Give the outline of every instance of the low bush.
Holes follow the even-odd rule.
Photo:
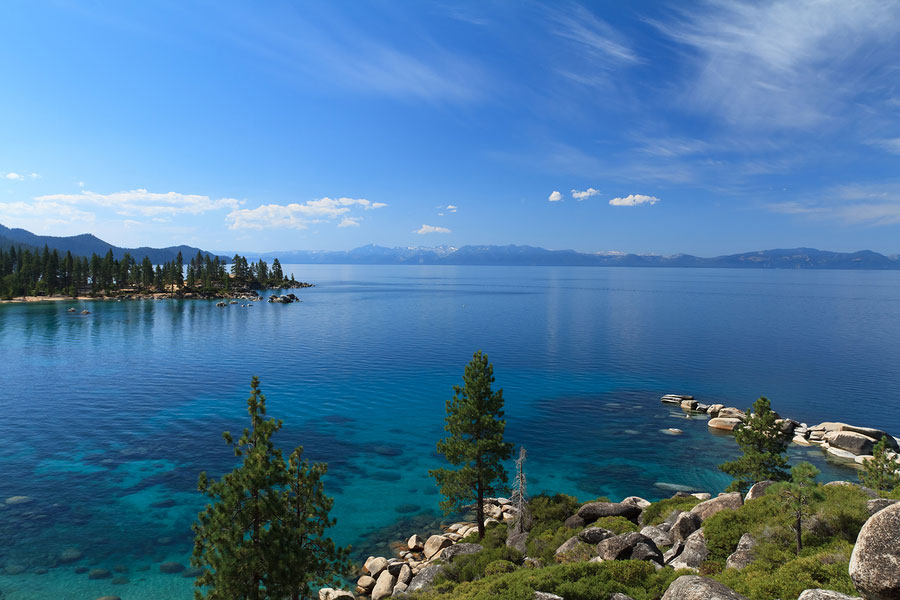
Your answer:
[[[516,565],[509,561],[501,559],[500,560],[496,560],[488,564],[485,568],[484,575],[489,576],[512,572],[516,570]]]
[[[487,567],[493,563],[499,561],[507,562],[512,565],[517,565],[522,563],[524,556],[516,550],[504,545],[500,547],[486,548],[479,552],[473,554],[457,556],[446,566],[438,577],[438,581],[447,581],[455,584],[480,579],[487,575]]]
[[[674,511],[688,511],[701,501],[691,495],[687,497],[677,497],[666,499],[653,503],[644,509],[641,518],[643,525],[658,525],[664,521]]]
[[[636,524],[625,518],[620,516],[614,516],[610,517],[602,517],[593,523],[590,524],[591,527],[598,527],[609,530],[618,535],[626,533],[639,531],[639,528]]]

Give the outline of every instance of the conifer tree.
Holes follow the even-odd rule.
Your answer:
[[[310,465],[299,458],[303,449],[296,449],[287,464],[271,438],[282,426],[281,421],[266,417],[266,399],[259,389],[259,380],[254,376],[247,404],[251,424],[236,441],[227,431],[223,436],[241,462],[235,469],[218,480],[211,480],[205,472],[200,475],[198,487],[212,502],[200,513],[193,527],[196,536],[191,563],[204,571],[196,580],[195,598],[213,600],[258,600],[309,597],[311,584],[327,580],[331,567],[342,570],[348,550],[336,550],[332,541],[323,537],[325,528],[335,523],[327,517],[332,501],[324,495],[321,478],[325,471],[324,465]]]
[[[445,498],[440,504],[442,509],[448,513],[461,508],[471,501],[475,501],[479,538],[484,537],[484,498],[495,491],[494,484],[498,482],[505,483],[508,478],[501,462],[510,458],[513,444],[502,441],[505,426],[502,389],[492,392],[491,385],[494,381],[492,365],[481,351],[477,351],[464,371],[463,386],[454,386],[454,397],[446,403],[446,420],[445,430],[451,435],[437,442],[437,448],[456,469],[438,469],[430,471]]]
[[[819,500],[824,496],[815,482],[815,478],[819,473],[819,469],[807,462],[800,462],[791,469],[791,481],[783,486],[782,497],[786,500],[788,509],[792,520],[792,528],[795,534],[796,544],[796,553],[799,557],[802,550],[802,530],[804,519],[809,516],[809,505],[815,500]]]
[[[781,481],[788,480],[786,451],[790,441],[776,421],[778,416],[771,408],[770,402],[766,397],[761,397],[754,402],[752,412],[748,408],[746,422],[735,431],[734,437],[743,454],[738,459],[718,465],[720,469],[734,478],[727,491],[739,491],[743,493],[754,483],[765,480]]]
[[[900,486],[900,463],[896,462],[889,453],[890,449],[887,444],[887,438],[883,437],[875,445],[873,451],[873,457],[864,463],[862,468],[858,473],[859,480],[864,485],[880,492],[889,492]]]

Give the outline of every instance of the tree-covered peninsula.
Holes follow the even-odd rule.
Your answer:
[[[63,256],[55,249],[45,246],[41,252],[27,248],[11,246],[7,249],[0,248],[0,298],[7,300],[29,296],[46,297],[63,295],[71,297],[97,297],[158,296],[192,298],[222,298],[245,294],[255,295],[256,290],[281,288],[285,289],[309,287],[313,284],[297,281],[293,274],[286,276],[279,261],[275,259],[270,267],[266,261],[248,262],[244,256],[235,255],[229,263],[220,257],[200,252],[186,262],[180,251],[174,260],[154,265],[146,255],[140,263],[127,253],[120,259],[116,259],[111,250],[101,257],[95,253],[90,256],[74,256],[69,250]]]

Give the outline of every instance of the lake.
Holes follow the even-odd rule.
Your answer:
[[[191,598],[191,578],[159,572],[161,561],[188,563],[192,538],[190,526],[204,502],[195,489],[200,470],[217,475],[233,467],[234,458],[220,434],[244,428],[251,376],[259,375],[271,416],[285,420],[276,440],[287,450],[301,443],[310,459],[329,462],[326,491],[335,497],[333,537],[363,554],[386,551],[386,542],[436,526],[438,494],[426,471],[442,464],[434,443],[442,436],[445,405],[475,349],[487,352],[506,402],[507,440],[527,447],[530,491],[566,492],[582,498],[667,497],[679,486],[718,493],[730,482],[715,466],[736,455],[732,437],[710,434],[702,417],[689,418],[658,400],[665,393],[689,393],[701,401],[747,408],[760,394],[768,396],[777,412],[810,423],[838,420],[900,432],[900,272],[516,267],[286,265],[285,271],[317,287],[297,291],[303,303],[218,307],[207,301],[56,302],[0,305],[0,340],[3,389],[0,441],[0,566],[17,575],[0,574],[3,600],[120,596],[124,599]],[[791,447],[792,460],[812,460],[828,479],[856,479],[853,470],[826,462],[820,449]],[[109,569],[111,578],[91,581],[85,569]],[[31,502],[6,506],[2,499],[27,495]],[[661,433],[670,426],[684,430],[678,437]]]

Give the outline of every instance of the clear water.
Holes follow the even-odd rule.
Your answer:
[[[729,481],[714,466],[736,453],[731,436],[710,434],[704,422],[658,403],[667,392],[691,393],[703,401],[746,407],[761,394],[769,395],[777,411],[803,421],[843,420],[900,432],[900,272],[552,268],[297,266],[286,269],[318,286],[302,292],[303,304],[217,307],[205,301],[67,302],[0,306],[0,406],[0,566],[25,568],[19,575],[0,575],[3,600],[43,598],[190,598],[192,579],[159,572],[161,561],[189,562],[191,525],[203,502],[195,490],[199,470],[220,474],[234,465],[221,431],[242,429],[251,375],[260,376],[271,414],[286,422],[279,439],[286,449],[302,443],[309,458],[329,462],[328,491],[335,496],[336,538],[363,553],[386,552],[387,542],[436,526],[438,497],[426,471],[440,463],[433,446],[442,433],[444,405],[476,348],[488,353],[506,400],[509,440],[527,446],[531,490],[568,492],[586,500],[603,494],[617,500],[632,493],[653,499],[669,496],[676,485],[718,493]],[[819,449],[792,448],[792,457],[815,461],[827,479],[855,479],[852,469],[826,463]],[[110,569],[118,579],[90,580],[84,567]],[[69,547],[84,553],[78,561],[61,563],[58,556]],[[4,506],[1,500],[18,494],[33,498],[30,504]],[[93,311],[85,316],[65,312],[70,305]],[[680,437],[660,433],[671,426],[685,431]]]

